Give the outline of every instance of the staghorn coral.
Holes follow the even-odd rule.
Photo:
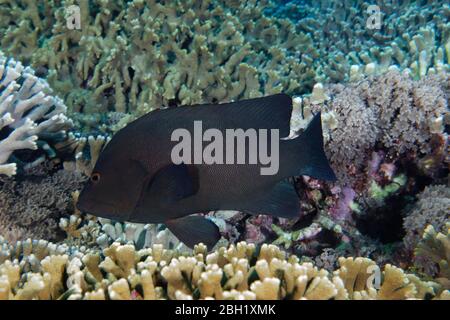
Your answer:
[[[58,227],[59,219],[63,216],[68,216],[74,209],[71,199],[71,193],[80,188],[85,179],[78,173],[61,170],[53,171],[49,169],[43,169],[39,172],[40,167],[36,167],[36,169],[30,172],[25,178],[19,179],[4,177],[0,179],[0,234],[11,242],[28,238],[33,238],[51,240],[62,239],[62,234]]]
[[[23,167],[29,167],[41,162],[47,157],[54,158],[55,152],[50,145],[66,138],[66,130],[72,126],[72,121],[65,116],[66,107],[60,98],[49,95],[51,91],[46,81],[35,76],[33,69],[23,66],[20,62],[7,58],[0,50],[0,174],[11,176],[17,173],[17,162]],[[35,152],[37,159],[22,155],[22,161],[17,152],[24,149],[41,150]]]
[[[221,248],[208,254],[204,245],[197,245],[191,255],[181,254],[175,251],[164,249],[162,245],[155,245],[150,248],[138,250],[132,245],[122,245],[115,243],[101,252],[91,251],[70,255],[63,253],[42,255],[35,259],[35,269],[32,271],[24,270],[22,261],[30,254],[31,250],[17,258],[0,263],[0,299],[111,299],[115,300],[148,299],[307,299],[417,299],[447,297],[449,292],[444,291],[438,296],[439,285],[432,282],[426,282],[391,265],[387,265],[382,272],[379,288],[370,281],[371,271],[367,269],[377,265],[368,258],[339,258],[340,267],[332,273],[316,267],[311,263],[300,263],[295,256],[288,257],[274,245],[263,245],[259,247],[243,242],[237,244]],[[67,274],[67,281],[63,281],[63,274]]]
[[[283,91],[300,93],[313,84],[315,75],[313,65],[318,57],[309,37],[301,32],[297,32],[295,25],[287,20],[263,16],[262,8],[268,1],[231,2],[222,0],[208,1],[171,1],[163,4],[152,0],[138,0],[123,2],[106,1],[80,2],[81,30],[67,30],[64,9],[76,2],[68,0],[37,7],[28,1],[18,1],[6,2],[0,14],[1,19],[0,30],[8,35],[1,40],[2,48],[47,73],[49,81],[58,94],[62,95],[72,111],[95,112],[112,111],[125,114],[119,127],[151,109],[179,104],[193,104],[203,102],[227,101],[270,94]],[[27,38],[26,49],[21,43]]]
[[[196,0],[161,3],[153,0],[137,0],[118,3],[113,1],[51,1],[39,6],[28,0],[5,1],[0,13],[0,30],[5,34],[0,43],[7,52],[28,62],[46,74],[55,90],[63,96],[72,110],[91,112],[113,111],[123,117],[114,130],[151,109],[169,105],[232,100],[283,91],[293,94],[303,93],[312,89],[314,81],[333,82],[360,78],[362,74],[372,74],[387,71],[393,64],[407,70],[416,77],[448,70],[449,50],[448,4],[438,1],[426,4],[405,2],[398,11],[392,3],[378,2],[384,19],[381,30],[366,28],[368,2],[361,1],[340,3],[327,1],[295,2],[284,5],[269,1],[248,1],[244,2],[216,0],[201,1]],[[66,25],[66,7],[79,4],[81,15],[81,29],[69,30]],[[74,115],[86,126],[93,128],[99,120],[97,115]],[[283,17],[292,17],[291,22]]]

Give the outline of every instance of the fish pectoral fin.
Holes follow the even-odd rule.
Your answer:
[[[159,170],[155,175],[149,185],[147,190],[149,197],[163,203],[170,204],[177,201],[195,194],[198,190],[198,175],[197,170],[195,167],[182,164],[177,165],[171,164]]]
[[[170,220],[164,222],[169,229],[178,239],[192,249],[197,244],[201,242],[206,245],[208,249],[212,249],[221,237],[219,230],[216,224],[212,222],[212,221],[201,216],[194,215]]]
[[[281,181],[268,191],[262,192],[248,202],[243,204],[239,210],[251,214],[266,214],[284,218],[295,218],[299,217],[300,211],[300,201],[293,185],[287,181]]]

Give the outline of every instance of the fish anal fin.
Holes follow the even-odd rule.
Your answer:
[[[296,191],[293,185],[287,181],[281,181],[269,190],[262,192],[251,200],[243,204],[240,210],[251,214],[265,214],[283,218],[298,218],[300,215],[300,202]]]
[[[197,215],[188,216],[169,220],[165,222],[166,225],[169,229],[178,239],[192,249],[197,244],[201,242],[206,245],[208,249],[212,249],[216,243],[217,243],[221,236],[217,225],[210,220]]]

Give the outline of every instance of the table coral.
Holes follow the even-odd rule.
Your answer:
[[[389,265],[383,269],[379,287],[373,286],[369,279],[371,275],[367,268],[377,265],[368,258],[339,258],[340,267],[332,273],[316,267],[311,263],[299,263],[296,256],[287,256],[274,245],[263,245],[259,247],[243,242],[239,243],[208,253],[204,245],[197,245],[191,255],[165,249],[160,245],[155,245],[150,248],[137,250],[131,245],[122,245],[115,243],[104,249],[102,256],[95,253],[79,253],[80,257],[61,254],[47,254],[38,258],[35,270],[31,272],[23,269],[22,260],[28,258],[26,254],[0,264],[0,298],[5,299],[107,299],[120,300],[143,299],[220,299],[224,298],[237,299],[417,299],[445,297],[449,294],[445,291],[439,292],[439,284],[423,281],[413,275],[408,274],[399,268]],[[62,273],[67,273],[67,281],[63,281]],[[19,282],[19,275],[24,280]]]

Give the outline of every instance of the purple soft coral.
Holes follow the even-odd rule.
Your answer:
[[[356,193],[352,188],[348,187],[344,187],[342,190],[338,200],[335,205],[331,208],[330,213],[331,216],[336,219],[342,221],[351,219],[351,210],[350,206],[354,199],[356,195]]]

